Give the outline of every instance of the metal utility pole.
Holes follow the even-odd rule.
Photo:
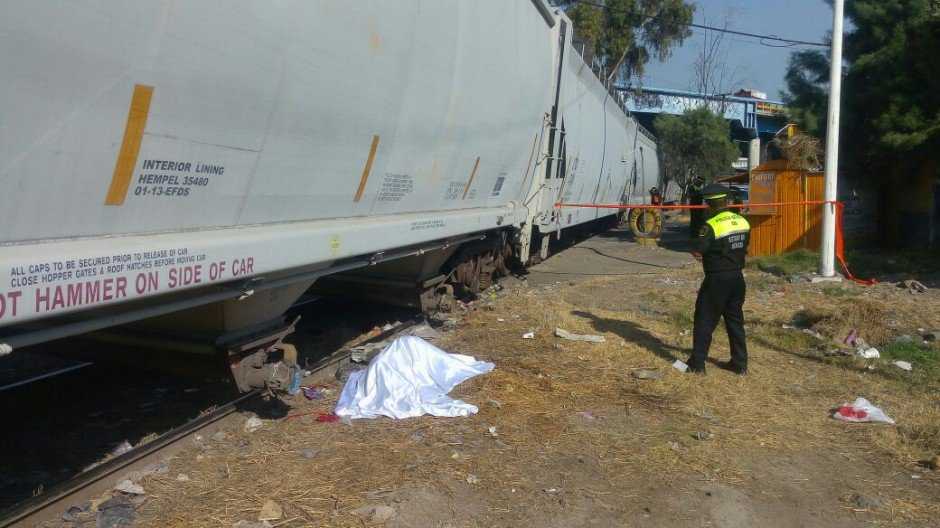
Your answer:
[[[826,201],[836,201],[837,195],[839,133],[842,68],[842,56],[844,0],[833,0],[833,24],[831,50],[830,89],[829,97],[825,159],[825,173],[824,196]],[[819,270],[820,276],[831,277],[835,275],[836,204],[832,203],[823,205],[823,225],[820,266]]]

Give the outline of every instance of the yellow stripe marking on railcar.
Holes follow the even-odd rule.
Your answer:
[[[465,187],[463,195],[462,200],[466,198],[473,182],[479,166],[480,161],[480,157],[477,157],[469,179]]]
[[[374,135],[372,139],[370,150],[365,166],[363,170],[357,191],[354,198],[354,202],[359,202],[361,199],[363,194],[372,168],[380,138],[380,135]]]
[[[134,87],[121,148],[116,163],[111,182],[106,196],[105,205],[120,205],[124,203],[134,169],[136,165],[149,112],[154,87],[139,84]]]

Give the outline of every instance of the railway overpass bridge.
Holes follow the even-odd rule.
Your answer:
[[[736,164],[735,169],[750,170],[761,162],[763,149],[761,147],[771,140],[778,131],[786,125],[785,110],[784,103],[745,95],[746,91],[736,94],[718,94],[712,95],[680,90],[646,87],[639,89],[618,85],[614,88],[622,93],[627,107],[646,127],[652,130],[652,122],[657,114],[668,114],[679,115],[687,110],[706,105],[714,112],[725,117],[730,122],[732,139],[740,143],[748,143],[746,163]]]

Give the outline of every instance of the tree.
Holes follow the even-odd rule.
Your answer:
[[[591,48],[600,62],[609,68],[616,69],[627,79],[642,77],[645,66],[653,56],[662,61],[669,57],[673,48],[683,42],[691,33],[688,25],[691,21],[696,6],[683,0],[595,0],[591,2],[570,1],[561,3],[568,6],[566,12],[574,24],[576,38]]]
[[[851,30],[845,35],[844,56],[846,68],[843,92],[842,131],[849,144],[844,149],[846,165],[878,169],[918,166],[926,160],[937,158],[936,152],[940,147],[940,6],[937,0],[846,0],[846,14]],[[786,76],[788,92],[783,94],[792,116],[808,133],[824,136],[827,107],[829,61],[824,51],[801,51],[792,54]],[[878,170],[866,170],[870,174],[883,174]]]
[[[738,68],[730,68],[728,60],[729,51],[724,32],[705,29],[702,35],[702,46],[693,64],[692,90],[702,94],[714,95],[727,94],[740,82],[736,77]],[[710,106],[720,114],[723,114],[727,108],[728,102],[723,98]],[[728,29],[730,22],[730,13],[727,13],[723,21],[722,29]],[[707,26],[708,21],[702,14]]]
[[[888,155],[894,159],[915,154],[929,154],[935,156],[935,149],[940,147],[940,47],[940,5],[934,0],[855,0],[847,3],[846,12],[855,28],[845,38],[845,54],[850,64],[846,79],[846,106],[859,115],[852,123],[852,135],[859,134],[868,150],[866,158],[873,161]]]
[[[827,116],[830,61],[826,54],[818,50],[801,50],[791,54],[785,76],[787,91],[781,94],[783,100],[786,104],[788,116],[803,132],[816,137],[824,137]]]
[[[732,163],[739,155],[738,149],[730,139],[730,126],[725,119],[703,106],[692,110],[688,110],[679,116],[661,114],[654,121],[663,167],[664,178],[668,182],[673,182],[680,187],[683,203],[687,200],[689,188],[696,178],[709,182],[719,175],[729,171]]]

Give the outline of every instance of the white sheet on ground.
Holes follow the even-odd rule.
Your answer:
[[[416,336],[403,336],[396,339],[384,350],[374,357],[367,368],[351,374],[339,398],[335,411],[336,415],[353,419],[385,416],[398,419],[420,416],[426,414],[444,417],[467,416],[478,412],[477,406],[446,396],[452,389],[463,381],[494,369],[494,364],[477,360],[470,356],[447,353]]]

